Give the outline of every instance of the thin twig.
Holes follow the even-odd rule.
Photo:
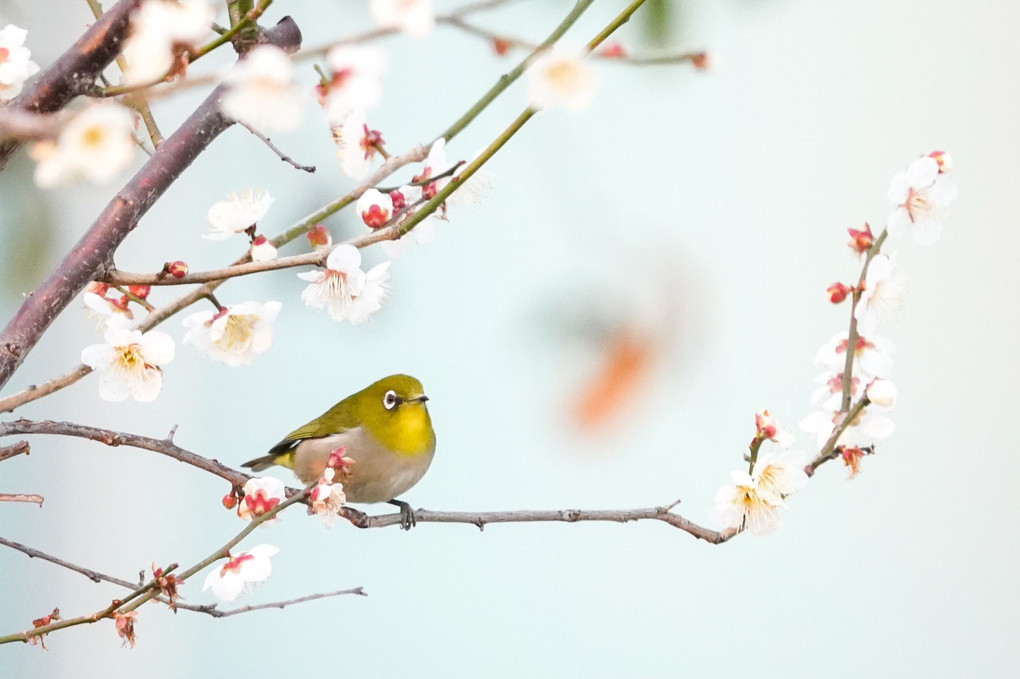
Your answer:
[[[299,164],[290,157],[286,155],[277,147],[272,143],[270,139],[253,127],[243,121],[239,123],[252,134],[259,139],[283,161],[291,165],[295,168],[312,174],[316,171],[316,166],[308,166]]]
[[[0,493],[0,502],[17,502],[34,503],[42,507],[44,500],[42,496],[35,494],[12,494]]]
[[[0,447],[0,461],[22,454],[28,455],[31,450],[27,441],[19,441],[9,446],[4,446]]]
[[[345,595],[368,596],[362,587],[354,588],[323,593],[308,595],[289,600],[256,605],[252,605],[226,610],[220,610],[213,605],[200,610],[200,612],[206,613],[216,618],[221,618],[259,610],[272,609],[282,609],[287,606],[322,599]]]

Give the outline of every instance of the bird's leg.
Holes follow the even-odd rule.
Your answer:
[[[399,508],[401,513],[401,527],[403,530],[407,530],[416,525],[416,519],[413,510],[409,504],[400,500],[392,499],[387,502]]]

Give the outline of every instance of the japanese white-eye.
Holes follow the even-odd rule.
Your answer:
[[[410,506],[396,498],[414,486],[425,474],[434,456],[436,438],[425,403],[428,399],[419,380],[410,376],[398,374],[385,377],[341,401],[320,416],[295,430],[270,449],[267,455],[246,462],[243,466],[257,472],[274,465],[289,467],[304,484],[311,484],[321,476],[333,452],[343,446],[343,456],[354,461],[337,480],[341,481],[348,501],[358,503],[387,502],[401,508],[403,526],[408,529],[415,521]]]

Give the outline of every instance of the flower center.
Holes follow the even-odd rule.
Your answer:
[[[223,577],[230,571],[239,571],[242,564],[246,561],[254,559],[254,557],[251,553],[244,552],[235,557],[231,557],[221,569],[220,576]]]
[[[92,126],[87,128],[86,128],[82,136],[83,143],[87,146],[93,146],[93,147],[101,145],[105,137],[104,130],[99,126]]]
[[[929,215],[933,212],[933,208],[925,192],[916,190],[911,188],[905,205],[909,217],[912,223],[918,221],[918,218],[923,218]]]
[[[116,360],[122,367],[128,371],[135,371],[145,366],[145,361],[141,354],[140,347],[136,342],[119,348],[120,352]]]
[[[229,315],[221,337],[215,344],[222,349],[228,351],[239,347],[243,347],[247,346],[251,339],[253,332],[253,327],[258,317],[251,315]]]
[[[4,63],[9,57],[9,52],[8,48],[0,47],[0,64]]]

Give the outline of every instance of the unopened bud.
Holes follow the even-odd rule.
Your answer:
[[[236,506],[238,501],[236,496],[232,493],[227,493],[222,499],[222,503],[225,508],[229,510],[234,509]]]
[[[188,266],[185,262],[178,260],[170,262],[166,262],[163,268],[163,272],[177,278],[181,278],[187,275],[188,271],[189,271]]]
[[[601,56],[611,58],[621,58],[625,56],[625,52],[622,45],[618,42],[611,42],[603,45],[599,50],[598,54]]]
[[[397,210],[403,209],[406,205],[406,198],[400,190],[396,189],[389,193],[394,209]]]
[[[277,248],[264,236],[259,235],[253,239],[251,249],[251,257],[254,262],[270,261],[277,257]]]
[[[306,236],[310,244],[317,250],[331,247],[332,243],[331,234],[321,223],[309,230]]]
[[[492,38],[492,46],[497,55],[502,56],[508,52],[512,46],[512,42],[501,38]]]
[[[872,381],[868,386],[866,390],[866,395],[869,401],[874,404],[883,407],[892,407],[895,401],[897,391],[894,383],[889,380],[879,378]]]
[[[848,245],[853,250],[859,254],[862,254],[868,251],[874,243],[874,238],[869,224],[865,223],[863,230],[848,228],[848,232],[851,236],[851,240]]]
[[[696,70],[702,71],[706,71],[710,69],[712,65],[712,61],[707,52],[702,52],[691,55],[691,63]]]
[[[935,159],[939,167],[939,173],[947,173],[951,171],[953,167],[952,159],[949,153],[942,151],[935,151],[929,154],[931,158]]]
[[[144,285],[132,285],[128,287],[129,293],[140,299],[146,299],[149,294],[151,289],[150,286]]]
[[[853,289],[840,282],[836,282],[829,286],[826,291],[830,302],[837,304],[843,302],[847,296]]]

